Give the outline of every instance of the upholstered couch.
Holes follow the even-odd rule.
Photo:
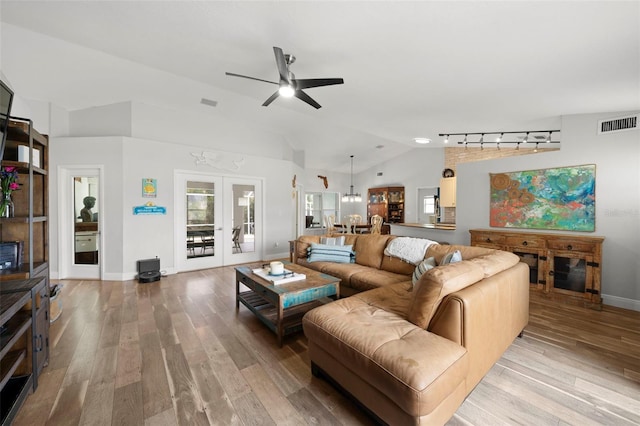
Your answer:
[[[381,259],[388,269],[380,268],[376,279],[369,277],[376,271],[360,269],[361,264],[342,264],[341,269],[332,269],[327,265],[314,265],[327,271],[340,272],[343,280],[348,276],[352,284],[357,274],[366,274],[368,283],[381,283],[375,289],[356,293],[308,312],[303,319],[313,373],[326,378],[343,389],[380,421],[391,425],[444,424],[528,323],[529,281],[528,266],[511,253],[477,247],[449,245],[431,245],[424,257],[434,257],[439,264],[445,256],[458,250],[462,256],[462,261],[436,267],[425,272],[414,285],[408,275],[399,272],[400,264],[389,267],[391,259]],[[361,278],[354,281],[359,287],[365,280]],[[410,264],[405,270],[414,270],[415,266]]]
[[[400,282],[410,282],[416,266],[397,257],[385,256],[384,251],[393,239],[398,237],[391,235],[369,234],[335,234],[326,236],[301,236],[294,242],[293,257],[293,262],[336,277],[341,278],[340,291],[342,297],[349,296],[364,291]],[[354,263],[339,263],[327,261],[309,262],[308,252],[312,244],[320,244],[323,237],[337,238],[344,237],[344,245],[351,246],[355,254]]]

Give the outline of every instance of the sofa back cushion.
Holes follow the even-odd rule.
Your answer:
[[[471,258],[469,261],[481,267],[484,271],[485,279],[502,271],[510,268],[520,262],[520,257],[510,252],[496,250],[495,252]]]
[[[308,255],[308,250],[313,242],[317,244],[320,243],[320,236],[308,235],[302,235],[304,236],[299,236],[295,245],[296,251],[296,257],[300,259],[306,259]]]
[[[444,245],[434,244],[429,246],[425,254],[425,258],[434,257],[438,265],[441,265],[443,260],[448,254],[452,254],[456,251],[460,251],[463,260],[466,260],[496,252],[498,250],[481,247],[458,245]]]
[[[484,271],[481,266],[469,261],[462,261],[434,268],[427,271],[420,277],[413,290],[414,296],[408,312],[407,319],[417,326],[426,329],[441,302],[446,296],[469,286],[483,279],[484,277]]]
[[[384,254],[383,254],[389,238],[389,235],[372,234],[366,234],[364,235],[358,235],[354,245],[354,250],[356,254],[356,263],[362,265],[380,269]],[[349,244],[346,240],[344,244]]]

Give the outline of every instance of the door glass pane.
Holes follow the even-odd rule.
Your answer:
[[[232,248],[232,253],[240,253],[255,252],[255,185],[250,185],[232,184],[233,201],[232,230],[231,240]]]
[[[340,194],[331,192],[307,192],[305,195],[305,228],[321,228],[326,226],[326,218],[331,215],[333,215],[335,219],[334,223],[340,221],[339,198]]]
[[[215,197],[215,187],[213,182],[207,182],[187,181],[186,203],[187,219],[187,238],[186,242],[187,248],[187,258],[210,256],[215,256],[215,219],[214,215]]]
[[[586,260],[582,259],[559,256],[554,256],[554,269],[553,282],[555,288],[584,293],[586,286]]]
[[[98,240],[100,200],[98,199],[99,187],[99,177],[73,176],[74,188],[74,264],[95,265],[99,264],[99,247]]]
[[[514,251],[513,253],[519,256],[521,262],[526,263],[529,267],[529,276],[530,274],[529,280],[530,284],[538,284],[539,280],[538,278],[539,274],[538,266],[539,264],[539,257],[537,253],[527,253]]]

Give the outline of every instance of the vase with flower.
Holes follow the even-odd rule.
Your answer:
[[[0,187],[2,198],[0,202],[0,217],[6,218],[13,217],[14,213],[14,206],[11,197],[12,192],[19,189],[18,178],[18,171],[16,167],[8,166],[3,168],[0,174]]]

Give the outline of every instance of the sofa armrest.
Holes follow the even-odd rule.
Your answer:
[[[470,357],[470,372],[467,382],[469,391],[477,384],[515,339],[528,323],[529,311],[529,272],[527,264],[519,263],[512,267],[495,275],[447,296],[440,305],[429,325],[428,330],[463,346],[468,350]]]

